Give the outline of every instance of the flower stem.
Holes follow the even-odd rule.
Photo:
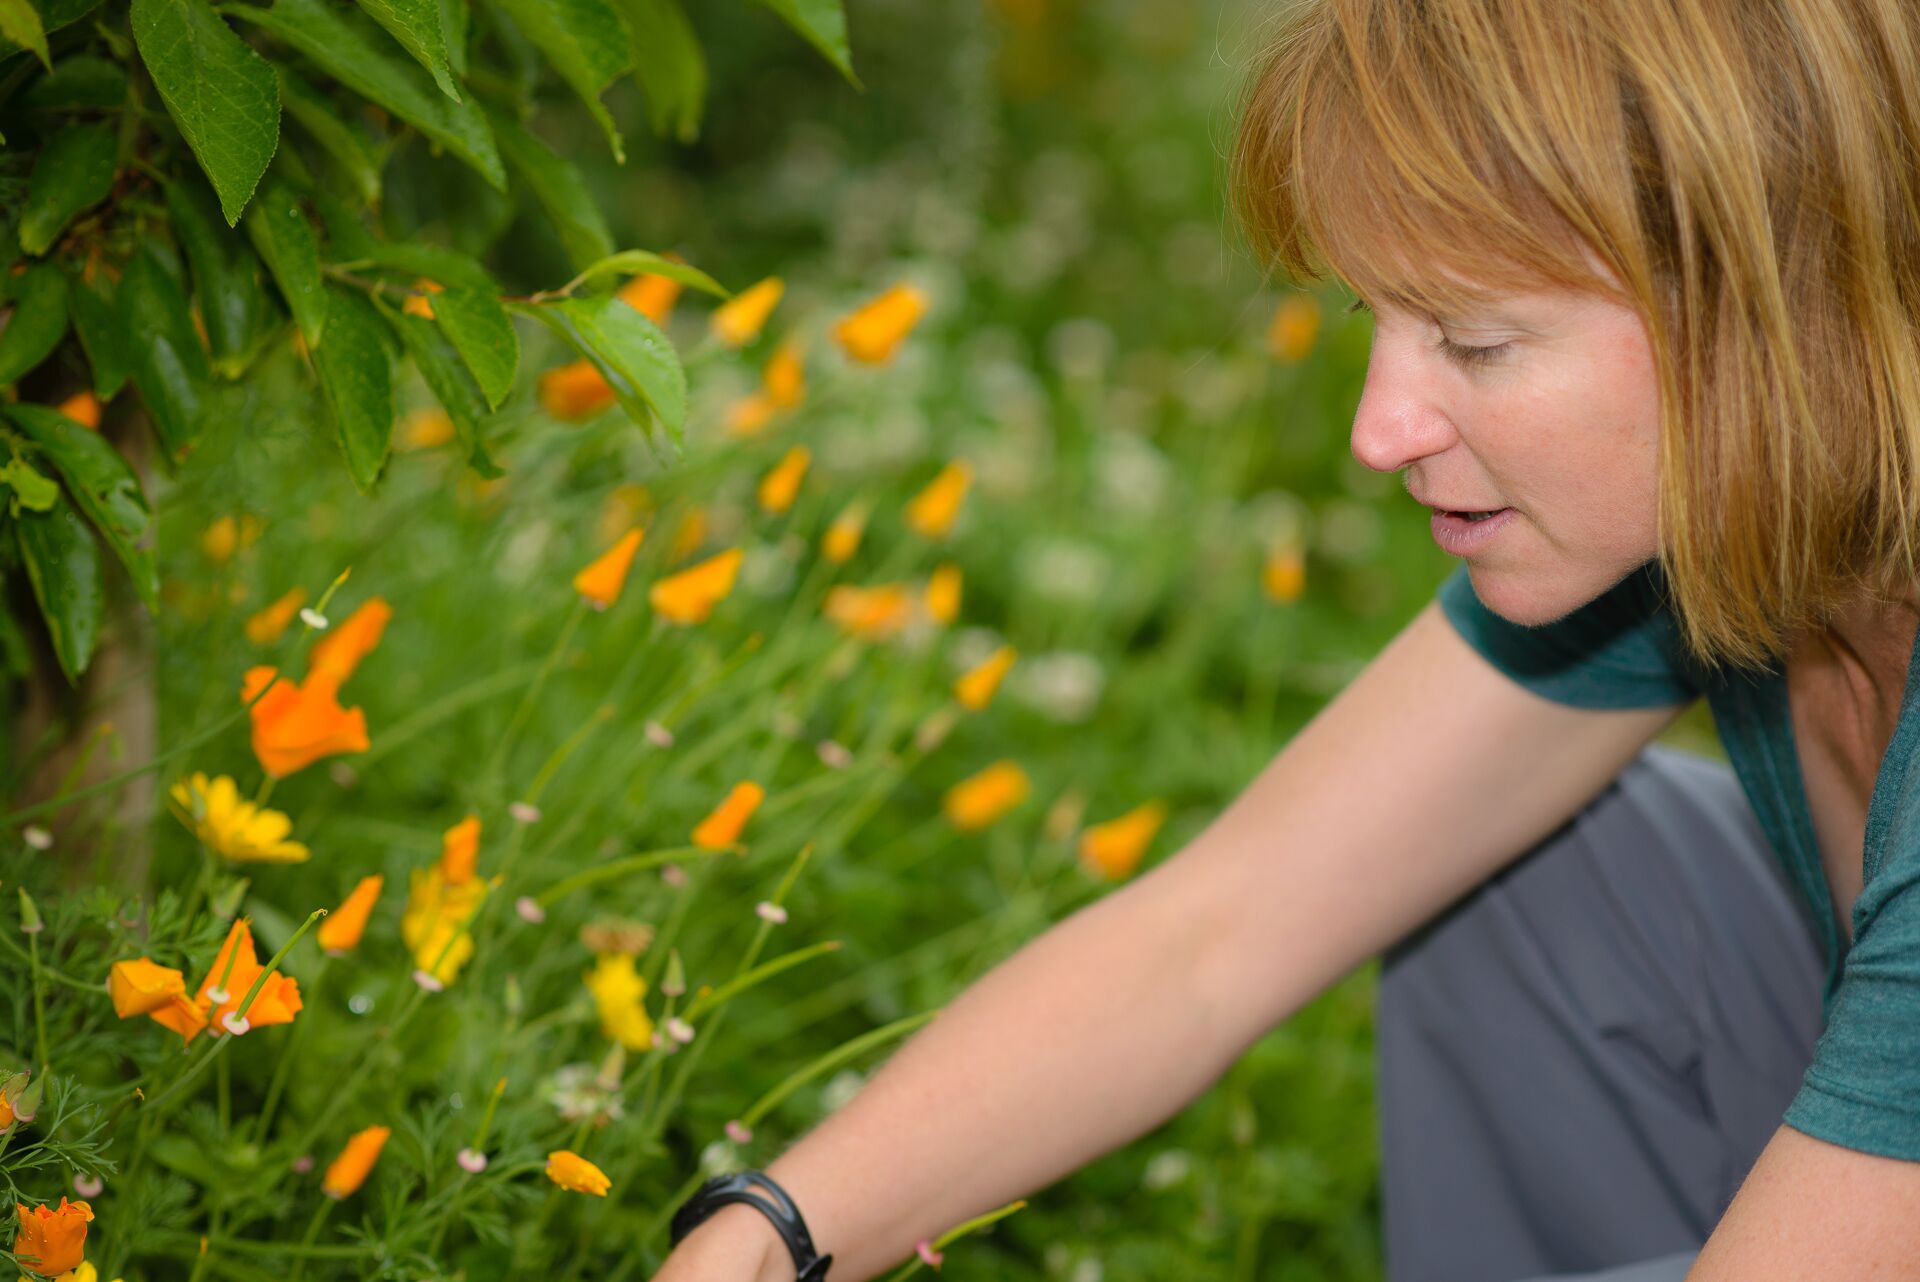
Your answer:
[[[43,987],[38,944],[39,933],[35,931],[29,935],[37,1052],[43,1074],[52,1072],[45,1024]]]
[[[576,596],[573,606],[552,649],[522,698],[480,776],[484,788],[490,792],[495,790],[508,753],[553,669],[558,663],[589,607],[585,597]]]

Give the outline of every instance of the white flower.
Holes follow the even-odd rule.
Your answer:
[[[330,626],[328,618],[310,607],[302,607],[299,612],[300,619],[309,627],[316,630],[325,630]]]

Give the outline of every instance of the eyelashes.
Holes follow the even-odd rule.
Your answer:
[[[1470,369],[1483,368],[1498,362],[1512,344],[1508,343],[1485,346],[1477,346],[1457,344],[1441,333],[1432,346],[1459,367]],[[1357,297],[1344,308],[1344,314],[1351,315],[1362,312],[1371,313],[1373,309],[1361,298]]]

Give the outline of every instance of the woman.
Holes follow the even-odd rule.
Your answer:
[[[938,1231],[1044,1185],[1160,1124],[1210,1085],[1251,1043],[1356,965],[1384,953],[1378,1024],[1387,1262],[1393,1282],[1501,1282],[1546,1277],[1751,1282],[1920,1276],[1920,649],[1920,11],[1907,0],[1309,0],[1286,7],[1248,97],[1233,158],[1237,204],[1260,249],[1297,278],[1339,277],[1377,317],[1351,448],[1369,468],[1399,471],[1460,566],[1432,604],[1188,848],[1037,938],[959,997],[842,1109],[770,1166],[842,1282],[868,1278]],[[760,1209],[730,1205],[691,1233],[659,1278],[789,1278],[796,1267]],[[1734,770],[1649,743],[1698,697],[1709,701]]]

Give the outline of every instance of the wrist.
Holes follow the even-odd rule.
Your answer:
[[[688,1235],[688,1245],[700,1242],[703,1254],[710,1251],[724,1258],[728,1269],[745,1282],[795,1282],[796,1271],[786,1244],[764,1213],[750,1205],[736,1203],[722,1207]]]

